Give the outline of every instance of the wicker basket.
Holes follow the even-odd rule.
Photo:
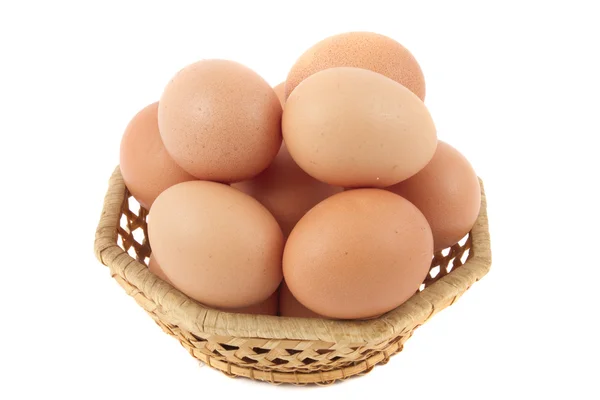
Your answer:
[[[369,372],[375,365],[387,362],[390,357],[402,350],[403,345],[416,329],[437,312],[452,304],[475,282],[487,273],[491,264],[490,242],[486,210],[486,199],[482,184],[482,200],[480,214],[472,231],[461,243],[435,254],[430,273],[418,293],[398,308],[376,319],[365,321],[341,321],[233,314],[210,309],[192,300],[148,271],[146,264],[151,251],[147,238],[146,212],[129,195],[118,167],[111,178],[95,240],[95,252],[98,259],[110,268],[111,274],[125,290],[156,322],[165,332],[177,338],[193,357],[227,374],[276,383],[323,384]]]

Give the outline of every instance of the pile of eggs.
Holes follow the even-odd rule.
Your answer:
[[[394,309],[415,294],[428,273],[434,252],[455,244],[471,230],[480,209],[479,181],[469,162],[456,149],[438,140],[434,123],[424,103],[425,83],[421,68],[410,52],[395,40],[375,33],[354,32],[328,37],[305,52],[292,67],[285,82],[273,88],[253,70],[228,60],[203,60],[181,69],[167,85],[159,101],[141,110],[128,125],[121,143],[120,169],[129,191],[148,212],[148,232],[152,253],[148,269],[197,302],[219,310],[238,313],[340,319],[370,319]]]

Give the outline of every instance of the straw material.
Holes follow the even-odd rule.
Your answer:
[[[481,182],[482,198],[480,216],[467,238],[451,248],[435,254],[429,275],[418,292],[398,308],[376,319],[365,321],[341,321],[264,316],[227,313],[208,308],[189,298],[150,272],[146,265],[151,252],[147,239],[146,210],[140,208],[128,192],[118,166],[110,180],[100,221],[96,232],[95,253],[98,259],[109,268],[112,276],[156,322],[165,332],[177,338],[193,357],[231,376],[241,376],[274,383],[325,384],[368,372],[376,365],[385,363],[393,355],[401,351],[404,344],[417,328],[439,311],[454,303],[469,287],[487,273],[491,265],[491,256],[485,193]]]

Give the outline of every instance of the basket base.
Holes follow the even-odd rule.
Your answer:
[[[242,366],[218,359],[198,350],[195,346],[182,339],[178,333],[179,329],[175,327],[170,327],[155,319],[156,324],[161,327],[164,332],[177,339],[181,344],[198,362],[201,367],[208,366],[215,369],[232,378],[242,377],[273,384],[281,384],[304,385],[310,384],[323,385],[329,385],[341,380],[364,375],[372,371],[375,366],[387,364],[391,357],[402,351],[405,342],[411,337],[414,330],[405,336],[400,337],[383,349],[374,353],[364,360],[359,362],[354,362],[342,367],[324,371],[319,369],[302,371],[285,370],[285,367],[265,368],[255,368],[251,366]]]

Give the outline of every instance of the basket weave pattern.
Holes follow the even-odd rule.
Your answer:
[[[341,321],[234,314],[218,311],[201,305],[149,272],[146,265],[151,252],[147,232],[147,211],[139,207],[127,191],[118,167],[111,177],[100,221],[96,232],[95,251],[97,258],[109,268],[113,277],[155,321],[166,333],[177,338],[193,357],[227,374],[277,383],[314,383],[323,384],[369,372],[375,365],[384,363],[393,355],[399,352],[415,330],[440,310],[452,304],[475,282],[487,273],[491,264],[490,244],[486,208],[486,199],[482,184],[482,199],[480,215],[470,234],[458,244],[434,255],[430,271],[419,292],[398,308],[378,318],[367,321]]]

